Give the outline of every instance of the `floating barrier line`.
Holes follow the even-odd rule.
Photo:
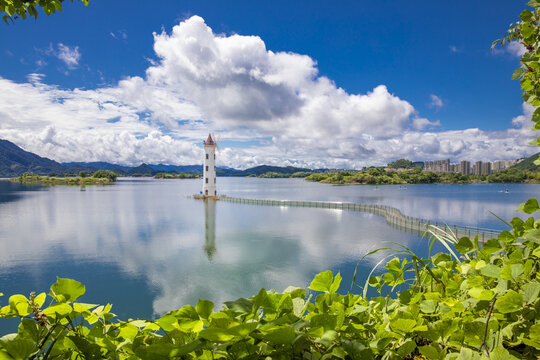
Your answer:
[[[345,202],[317,201],[277,200],[252,199],[223,196],[219,196],[217,200],[235,203],[274,206],[301,207],[335,209],[365,212],[375,214],[384,217],[388,224],[401,229],[410,230],[414,232],[423,233],[429,229],[430,225],[435,226],[446,232],[453,232],[458,239],[465,236],[472,238],[479,236],[479,240],[484,241],[493,238],[497,238],[500,230],[487,229],[469,226],[452,225],[404,215],[396,208],[385,205],[380,205],[364,204]],[[433,226],[430,230],[434,231]]]

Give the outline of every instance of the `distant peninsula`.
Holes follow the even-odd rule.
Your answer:
[[[64,185],[74,185],[78,186],[93,185],[107,185],[116,182],[117,176],[114,172],[107,170],[98,170],[90,177],[86,177],[84,172],[80,172],[82,176],[72,177],[59,177],[43,176],[32,173],[26,173],[18,177],[8,178],[9,181],[17,182],[28,185],[43,185],[47,186]]]

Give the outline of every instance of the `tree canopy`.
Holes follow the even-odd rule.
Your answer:
[[[62,7],[64,0],[0,0],[0,14],[2,15],[2,19],[7,23],[14,22],[15,19],[20,18],[25,19],[32,16],[36,20],[38,16],[38,9],[41,8],[46,15],[54,14],[57,11],[62,11],[63,7]],[[71,2],[80,1],[87,7],[89,0],[70,0]]]
[[[401,159],[397,160],[388,164],[388,168],[398,169],[399,168],[409,169],[412,168],[417,167],[417,166],[413,161],[405,159]]]

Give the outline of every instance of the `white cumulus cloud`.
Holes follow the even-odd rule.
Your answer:
[[[524,113],[513,120],[514,128],[498,132],[470,129],[451,131],[434,131],[440,122],[420,117],[412,104],[393,93],[383,84],[363,94],[350,94],[326,77],[319,75],[316,61],[308,56],[289,52],[275,52],[267,49],[263,40],[257,36],[215,34],[201,17],[193,16],[177,25],[168,33],[153,34],[156,57],[143,76],[128,77],[113,85],[91,90],[63,89],[47,83],[43,74],[31,74],[27,83],[19,83],[0,77],[0,137],[13,141],[27,150],[61,161],[107,161],[122,164],[156,163],[183,164],[202,163],[200,143],[210,132],[220,133],[225,145],[219,155],[218,164],[241,168],[262,164],[341,168],[357,168],[368,165],[381,165],[401,157],[419,160],[442,158],[480,160],[509,159],[529,155],[536,150],[527,144],[535,135],[530,129],[530,109],[525,108]],[[64,47],[67,66],[77,66],[80,59],[78,48]],[[439,108],[445,104],[439,96],[431,94],[433,107]]]

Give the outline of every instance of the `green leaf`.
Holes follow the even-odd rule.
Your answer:
[[[60,316],[64,316],[70,314],[73,310],[71,306],[65,303],[61,303],[50,306],[44,310],[42,312],[48,316],[53,316],[56,314]]]
[[[34,298],[34,302],[37,306],[42,307],[46,299],[46,295],[45,293],[41,293]]]
[[[436,309],[437,305],[437,301],[433,300],[425,300],[421,302],[420,302],[419,306],[421,311],[425,313],[434,313]]]
[[[296,336],[294,329],[288,326],[280,328],[274,330],[263,336],[263,339],[271,344],[278,345],[283,345],[292,343]]]
[[[540,341],[540,324],[535,324],[531,326],[529,330],[529,337],[533,340]]]
[[[328,271],[323,272],[316,275],[311,283],[309,287],[311,290],[323,292],[330,292],[330,290],[332,286],[333,275],[332,271],[328,270]]]
[[[521,32],[524,38],[528,38],[530,36],[534,34],[534,27],[530,24],[526,23],[522,25]]]
[[[497,238],[505,243],[509,243],[514,241],[517,239],[508,231],[505,230],[500,233],[499,234]]]
[[[536,243],[540,243],[540,229],[533,229],[526,231],[524,234],[525,239]]]
[[[525,11],[524,9],[520,15],[521,20],[525,22],[529,21],[533,16],[533,13],[529,10],[526,9]]]
[[[196,306],[196,310],[199,315],[202,319],[208,319],[208,318],[213,311],[214,307],[214,306],[213,302],[206,300],[199,300]],[[249,310],[251,313],[251,308]]]
[[[418,347],[420,353],[426,357],[430,360],[436,360],[440,359],[438,350],[435,346],[431,345],[429,346],[422,346]]]
[[[33,311],[32,310],[29,304],[29,300],[24,296],[19,294],[15,295],[12,295],[9,299],[9,305],[12,311],[16,314],[21,317],[25,316],[31,313]]]
[[[239,298],[238,300],[225,302],[223,303],[230,309],[236,312],[249,313],[251,313],[253,305],[253,301],[243,298]]]
[[[26,319],[22,319],[21,323],[19,325],[18,330],[19,336],[30,337],[34,342],[38,342],[40,330],[34,319],[24,318]]]
[[[509,313],[517,311],[522,309],[523,303],[523,295],[519,294],[512,290],[510,290],[507,294],[497,299],[496,303],[496,307],[499,312],[503,313]]]
[[[407,357],[410,354],[415,350],[417,345],[414,340],[408,339],[410,340],[405,341],[397,350],[398,354],[403,358]]]
[[[98,344],[89,341],[83,337],[77,336],[68,336],[68,339],[72,341],[76,348],[80,351],[81,355],[85,355],[81,358],[88,359],[98,359],[101,357],[100,351],[100,347]]]
[[[346,354],[344,349],[341,347],[337,346],[333,348],[332,351],[331,356],[332,354],[333,358],[345,359],[346,358]]]
[[[482,248],[482,252],[484,252],[490,254],[500,250],[501,249],[501,245],[498,239],[490,239],[483,244]]]
[[[464,254],[474,249],[474,246],[471,240],[467,237],[462,237],[455,245],[456,250],[460,253]]]
[[[56,0],[52,2],[54,3],[53,4],[58,11],[62,11],[62,6],[60,2],[61,1]]]
[[[178,329],[184,332],[189,333],[189,332],[193,333],[197,333],[204,329],[204,322],[201,320],[192,320],[190,321],[179,321],[177,325],[176,325]]]
[[[182,321],[189,320],[198,320],[200,319],[199,315],[193,306],[189,305],[184,305],[181,309],[173,311],[169,313]]]
[[[323,335],[319,338],[314,341],[317,343],[319,343],[323,345],[328,348],[332,346],[333,342],[338,338],[338,335],[336,331],[332,330],[327,330],[329,331],[325,331]]]
[[[412,319],[407,319],[400,318],[390,321],[390,328],[394,331],[404,334],[411,332],[414,327],[415,327],[417,322],[416,321]]]
[[[176,326],[178,323],[178,319],[174,316],[170,314],[167,314],[156,320],[156,322],[163,330],[168,331],[172,331],[177,328]]]
[[[499,278],[501,270],[501,268],[497,266],[492,264],[489,264],[484,267],[480,269],[480,273],[485,276],[493,278]]]
[[[255,330],[256,330],[259,325],[259,324],[255,322],[252,322],[248,323],[244,323],[228,329],[232,331],[238,335],[244,337],[248,336],[249,334]]]
[[[234,332],[227,329],[213,328],[209,328],[202,330],[199,334],[199,336],[210,341],[217,342],[226,342],[233,339],[237,334]]]
[[[524,74],[524,70],[520,67],[521,68],[517,68],[513,73],[511,78],[512,80],[516,80],[520,78]]]
[[[303,288],[301,288],[293,286],[289,286],[282,292],[285,293],[289,293],[292,299],[293,298],[300,298],[304,299],[306,290]]]
[[[203,344],[200,340],[196,339],[196,340],[192,342],[187,344],[181,345],[174,349],[169,353],[169,358],[177,357],[178,356],[187,354],[197,350],[201,348]]]
[[[540,292],[540,283],[536,282],[529,282],[523,286],[523,301],[526,303],[531,303],[537,299]]]
[[[506,266],[502,269],[500,273],[500,277],[506,280],[514,280],[518,278],[519,276],[523,274],[524,270],[524,266],[521,264],[511,264]]]
[[[335,277],[329,290],[330,293],[336,293],[339,288],[342,278],[339,272],[338,273]]]
[[[99,305],[95,304],[79,303],[78,303],[73,303],[73,307],[75,311],[81,313],[85,311],[89,310]]]
[[[19,336],[11,336],[12,334],[0,338],[0,349],[4,348],[11,357],[13,359],[27,359],[32,352],[34,352],[34,342],[32,339]],[[2,359],[3,355],[0,351],[0,359]],[[6,357],[8,359],[10,358]]]
[[[519,360],[515,356],[511,355],[507,349],[505,349],[501,344],[494,349],[490,352],[490,360]]]
[[[71,279],[57,277],[56,283],[51,286],[50,290],[50,294],[56,301],[61,302],[72,302],[76,300],[85,293],[85,286],[81,283],[75,280]]]
[[[537,199],[533,198],[530,199],[526,201],[526,202],[519,205],[516,211],[518,212],[522,212],[530,214],[535,212],[539,210],[540,208]]]
[[[131,324],[127,323],[124,323],[120,328],[120,330],[118,334],[119,337],[133,341],[138,332],[139,331],[137,327]]]
[[[326,331],[331,330],[335,330],[337,326],[337,315],[321,314],[317,315],[316,315],[311,318],[311,327],[313,328],[317,328],[321,327]]]

